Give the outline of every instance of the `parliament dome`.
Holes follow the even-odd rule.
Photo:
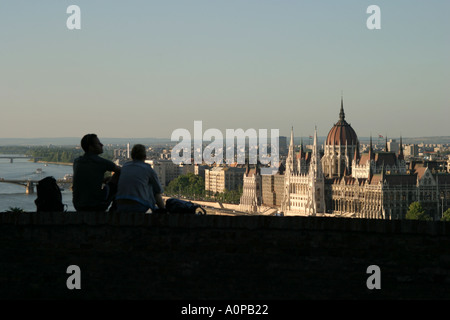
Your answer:
[[[343,100],[341,100],[341,107],[339,116],[339,120],[331,129],[328,134],[326,141],[326,145],[346,145],[346,144],[350,146],[357,145],[358,139],[356,133],[349,123],[345,122],[345,115],[343,107]]]

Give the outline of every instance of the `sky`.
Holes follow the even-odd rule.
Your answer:
[[[225,133],[225,129],[279,129],[281,135],[289,135],[292,126],[296,137],[313,135],[316,126],[319,136],[325,136],[339,117],[340,102],[342,93],[346,118],[359,136],[417,137],[450,135],[450,37],[450,1],[382,0],[170,0],[166,1],[46,0],[37,1],[1,0],[0,5],[0,93],[1,115],[0,138],[61,137],[81,137],[87,133],[96,133],[101,137],[141,138],[145,137],[170,138],[174,130],[181,128],[194,132],[194,121],[202,121],[203,129],[216,128]],[[80,29],[68,30],[66,23],[71,14],[66,12],[68,6],[75,4],[80,8]],[[379,5],[381,29],[368,30],[366,23],[372,13],[365,12],[370,5]]]

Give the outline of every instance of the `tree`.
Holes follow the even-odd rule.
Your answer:
[[[433,219],[429,216],[429,215],[425,213],[425,211],[420,203],[416,201],[411,203],[408,210],[406,215],[406,219],[413,220],[420,220],[429,221]]]
[[[203,197],[205,193],[205,188],[204,179],[200,176],[196,175],[192,173],[187,173],[189,174],[179,176],[170,182],[168,186],[165,189],[165,193],[168,195],[172,194],[173,195],[181,195],[189,198],[192,197],[198,198],[199,197]]]
[[[450,221],[450,208],[448,209],[444,212],[442,217],[441,220],[444,221]]]

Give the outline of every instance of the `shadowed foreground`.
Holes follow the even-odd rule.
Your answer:
[[[107,213],[0,213],[0,299],[265,299],[450,299],[450,223],[440,222],[368,220],[311,217],[154,215]],[[381,271],[381,290],[368,290],[366,283],[371,274],[365,273],[370,265],[378,265]],[[65,272],[70,265],[80,266],[81,290],[69,290],[65,283],[71,275]]]

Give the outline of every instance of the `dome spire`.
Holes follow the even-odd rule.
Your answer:
[[[345,119],[345,115],[343,105],[343,95],[341,91],[341,106],[339,116],[340,121],[344,121]]]

